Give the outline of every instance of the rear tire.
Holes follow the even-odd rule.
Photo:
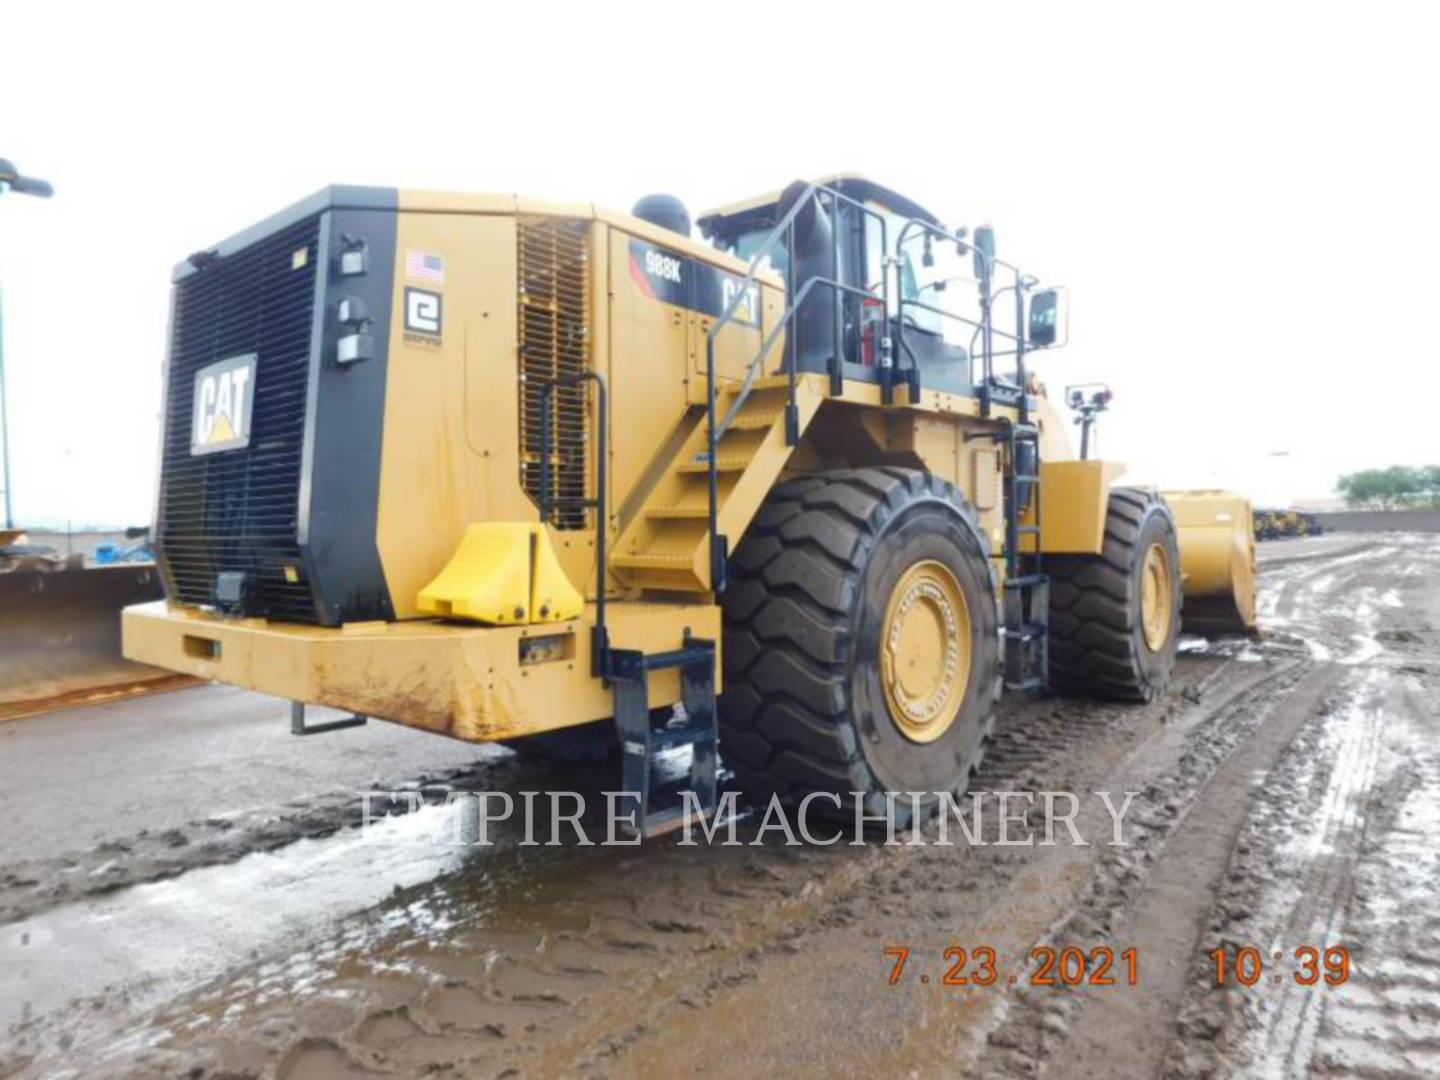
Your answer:
[[[813,791],[838,795],[811,804],[827,816],[854,817],[853,792],[862,793],[866,813],[884,812],[887,791],[931,792],[919,805],[922,818],[935,810],[939,792],[963,793],[981,759],[998,690],[998,642],[994,586],[984,538],[975,525],[975,514],[951,485],[928,474],[901,468],[862,468],[818,473],[776,485],[731,560],[733,579],[723,598],[725,684],[719,707],[722,753],[752,795],[794,802]],[[912,815],[907,799],[899,799],[894,820],[902,826]]]
[[[1117,487],[1109,495],[1102,554],[1095,556],[1048,556],[1043,563],[1050,580],[1049,649],[1051,686],[1059,692],[1130,701],[1150,701],[1165,689],[1174,666],[1180,621],[1181,595],[1177,533],[1170,511],[1157,491]],[[1152,618],[1146,627],[1146,576],[1154,603],[1163,606],[1161,613],[1150,607]],[[1156,559],[1163,561],[1166,571],[1163,584],[1155,580]]]

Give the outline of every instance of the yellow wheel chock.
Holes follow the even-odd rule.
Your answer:
[[[578,617],[584,609],[583,595],[570,582],[556,557],[546,529],[537,523],[489,522],[469,525],[459,547],[441,573],[418,594],[418,606],[424,612],[446,618],[461,619],[492,625],[517,625],[562,622]]]

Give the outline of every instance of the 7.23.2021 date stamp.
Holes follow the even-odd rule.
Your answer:
[[[1005,970],[992,946],[978,945],[967,948],[952,944],[937,957],[922,957],[908,946],[885,947],[884,953],[889,959],[889,985],[895,986],[908,979],[917,979],[922,984],[937,983],[942,986],[1014,986],[1023,983],[1034,986],[1136,986],[1140,977],[1139,957],[1136,948],[1115,949],[1109,946],[1097,946],[1087,950],[1076,946],[1056,947],[1042,944],[1031,949],[1027,960],[1019,970]]]

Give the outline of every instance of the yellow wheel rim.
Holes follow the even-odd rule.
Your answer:
[[[1169,555],[1162,544],[1156,542],[1147,550],[1142,569],[1141,592],[1141,613],[1143,636],[1151,652],[1159,652],[1168,640],[1173,613],[1173,586]]]
[[[880,676],[890,716],[902,735],[915,743],[935,742],[950,728],[958,714],[968,685],[971,662],[971,619],[963,591],[951,570],[939,561],[925,560],[912,565],[894,586],[885,610],[880,643]]]

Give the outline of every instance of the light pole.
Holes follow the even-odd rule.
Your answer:
[[[3,481],[5,528],[13,529],[13,521],[10,474],[10,456],[8,440],[8,394],[5,382],[3,329],[3,303],[0,303],[0,453],[3,457]],[[53,187],[46,181],[38,178],[21,175],[9,160],[0,159],[0,196],[7,190],[48,199],[53,195]]]

